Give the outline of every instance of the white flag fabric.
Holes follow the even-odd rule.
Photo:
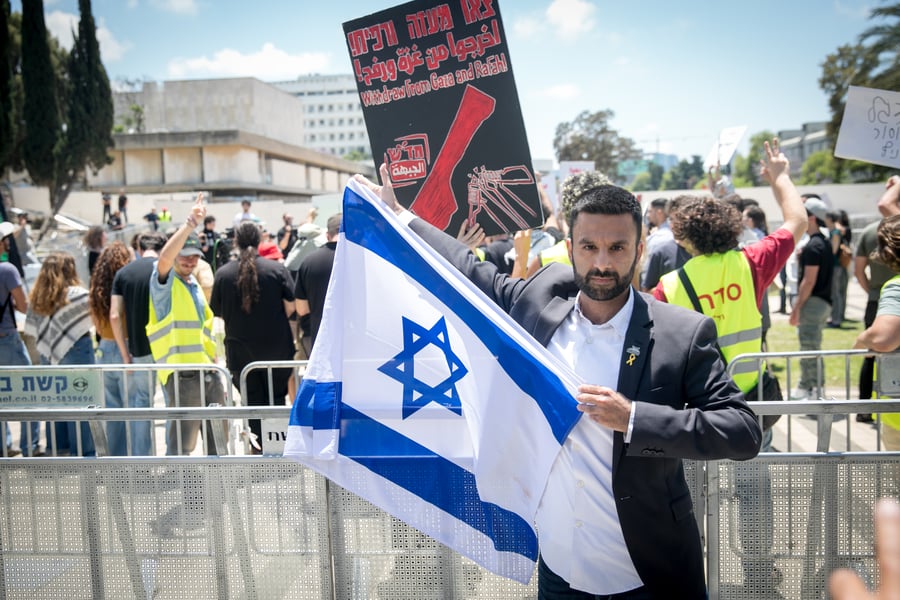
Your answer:
[[[284,453],[497,574],[525,583],[529,582],[539,552],[533,522],[552,465],[566,436],[580,416],[574,398],[579,380],[462,275],[406,227],[365,187],[351,180],[344,193],[342,227],[317,340],[291,414]]]

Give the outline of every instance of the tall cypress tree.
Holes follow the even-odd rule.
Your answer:
[[[23,158],[27,169],[34,183],[50,188],[52,209],[58,187],[59,157],[62,146],[62,122],[57,92],[57,83],[51,59],[44,16],[43,0],[29,0],[22,3],[22,74],[25,100],[23,108],[24,125],[26,130],[23,146]]]
[[[111,90],[108,76],[100,58],[100,50],[96,35],[96,28],[92,13],[90,0],[79,0],[80,18],[77,37],[69,58],[69,91],[67,137],[67,157],[70,169],[80,171],[86,165],[96,170],[111,162],[108,151],[113,145],[112,134],[114,113]]]
[[[0,0],[0,173],[11,165],[14,151],[16,134],[15,129],[12,62],[10,24],[10,5],[8,0]]]

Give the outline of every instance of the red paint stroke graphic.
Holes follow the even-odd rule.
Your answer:
[[[432,170],[425,181],[410,208],[420,217],[442,230],[446,228],[458,207],[451,185],[453,172],[465,154],[476,132],[494,111],[496,100],[473,86],[467,84],[458,110],[449,130],[446,140],[433,164]]]

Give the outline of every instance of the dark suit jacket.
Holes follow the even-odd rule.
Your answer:
[[[618,515],[631,558],[644,584],[659,598],[706,598],[706,589],[701,544],[688,487],[684,477],[682,460],[750,459],[759,452],[762,433],[756,417],[729,376],[715,344],[717,331],[711,319],[693,311],[656,301],[652,296],[634,291],[635,299],[632,318],[626,335],[617,391],[637,403],[631,441],[627,446],[622,433],[614,432],[612,482]],[[409,226],[497,303],[540,342],[546,346],[574,306],[577,291],[571,266],[552,262],[527,280],[508,278],[489,263],[479,262],[461,243],[417,218]],[[636,355],[630,366],[625,362],[632,353]]]

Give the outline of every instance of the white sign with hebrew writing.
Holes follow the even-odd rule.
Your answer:
[[[102,372],[94,370],[60,370],[44,369],[36,370],[14,369],[3,369],[0,373],[0,408],[8,409],[35,408],[79,408],[93,405],[104,406]]]
[[[713,144],[704,162],[704,167],[706,171],[719,165],[726,165],[730,163],[747,129],[746,125],[730,127],[721,130],[716,140]]]
[[[896,92],[856,86],[849,86],[848,96],[835,150],[835,156],[892,167],[900,167],[900,93]]]

